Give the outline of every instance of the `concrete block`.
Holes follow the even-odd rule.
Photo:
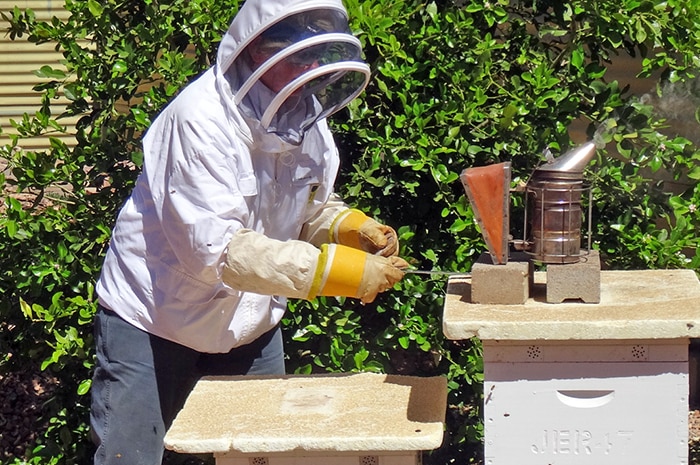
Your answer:
[[[547,265],[546,274],[546,302],[551,303],[560,303],[568,299],[580,300],[586,303],[600,303],[600,260],[598,251],[592,250],[587,254],[583,255],[578,263],[562,264],[553,264]]]
[[[529,296],[530,287],[531,265],[530,261],[516,261],[510,260],[505,264],[493,264],[488,254],[482,254],[472,268],[471,275],[471,302],[481,304],[494,304],[521,305],[525,303]]]

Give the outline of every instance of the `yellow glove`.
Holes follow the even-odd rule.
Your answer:
[[[377,222],[358,210],[348,209],[339,214],[331,226],[330,231],[332,242],[362,250],[369,253],[386,257],[398,255],[399,250],[399,244],[396,231],[389,226]]]
[[[408,267],[408,263],[404,260],[395,256],[386,257],[370,254],[354,248],[336,244],[326,244],[321,247],[321,254],[312,287],[309,296],[310,300],[316,296],[343,296],[359,298],[364,303],[372,302],[379,293],[390,289],[404,277],[404,269]]]

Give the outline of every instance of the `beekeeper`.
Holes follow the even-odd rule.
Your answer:
[[[219,45],[216,64],[186,88],[157,117],[143,139],[144,168],[119,215],[97,287],[100,305],[95,322],[97,361],[92,387],[91,429],[97,447],[95,463],[161,464],[164,434],[198,378],[206,374],[284,374],[284,358],[279,324],[288,298],[312,299],[318,296],[350,296],[368,302],[400,281],[407,263],[397,256],[399,245],[396,232],[344,204],[332,191],[340,160],[325,118],[343,107],[363,90],[371,73],[361,58],[361,43],[349,32],[347,14],[340,0],[304,0],[290,1],[246,0]]]

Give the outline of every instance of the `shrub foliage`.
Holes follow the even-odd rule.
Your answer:
[[[700,151],[687,137],[672,128],[657,104],[668,94],[688,92],[682,101],[694,103],[685,118],[696,119],[700,95],[694,73],[700,66],[700,6],[692,0],[511,1],[507,0],[398,1],[346,0],[354,30],[362,40],[374,77],[366,92],[332,120],[343,158],[338,188],[347,201],[397,228],[402,244],[401,254],[419,268],[466,271],[485,248],[458,176],[464,168],[511,160],[515,183],[526,180],[546,149],[558,155],[572,145],[569,129],[572,121],[583,121],[600,149],[588,175],[593,184],[593,242],[608,268],[700,268],[697,252],[700,223]],[[186,84],[212,63],[217,42],[237,8],[237,0],[65,0],[70,19],[38,22],[30,9],[4,11],[12,39],[54,44],[64,57],[62,64],[48,63],[35,72],[45,80],[34,89],[43,97],[41,106],[15,123],[11,143],[0,149],[11,170],[0,177],[5,193],[0,221],[0,374],[29,366],[52,374],[58,386],[44,410],[41,439],[17,463],[90,463],[87,417],[92,354],[91,322],[96,303],[93,288],[118,207],[130,191],[141,164],[139,138],[159,110]],[[365,307],[351,299],[321,298],[311,302],[293,301],[284,323],[290,370],[299,373],[366,371],[448,376],[450,390],[445,444],[425,458],[431,464],[479,462],[483,427],[480,419],[482,364],[479,341],[446,341],[440,329],[445,277],[408,275],[396,288]],[[637,98],[605,74],[612,60],[622,53],[640,58],[642,76],[659,73],[660,87],[646,99]],[[65,116],[79,116],[75,145],[67,145],[59,139]],[[49,150],[24,150],[22,140],[41,135],[52,142]],[[58,115],[55,103],[58,94],[71,100],[66,110]],[[515,217],[520,205],[514,196]]]

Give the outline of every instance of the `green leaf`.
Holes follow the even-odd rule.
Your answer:
[[[81,396],[86,395],[89,391],[91,386],[91,382],[90,378],[85,380],[81,381],[77,389],[77,394]]]
[[[28,319],[33,319],[33,313],[32,308],[24,299],[20,298],[19,300],[20,308],[22,312],[23,315]]]
[[[34,74],[39,77],[45,78],[56,79],[66,79],[66,74],[61,70],[55,69],[48,65],[44,65],[38,70],[34,71]]]
[[[63,92],[65,97],[70,100],[73,101],[77,100],[77,94],[76,92],[78,88],[76,84],[75,83],[71,83],[66,85],[63,87]]]
[[[688,172],[687,176],[691,179],[696,180],[700,180],[700,166],[695,166]]]
[[[122,74],[126,72],[128,68],[127,64],[124,60],[120,59],[116,60],[112,67],[112,72],[113,76],[115,75]]]
[[[131,111],[134,116],[134,118],[138,124],[142,127],[148,127],[150,124],[150,120],[146,112],[138,108],[134,107],[135,108],[131,108]]]
[[[662,157],[656,155],[654,156],[653,156],[649,162],[649,165],[652,171],[652,172],[656,172],[661,168],[663,164],[663,160]]]
[[[577,68],[581,68],[583,65],[585,57],[585,55],[582,49],[581,48],[577,48],[572,51],[571,61],[572,65],[576,67]]]
[[[92,15],[92,16],[97,18],[101,16],[102,16],[104,10],[102,6],[99,1],[93,0],[88,0],[87,4],[89,10]]]
[[[365,361],[368,357],[369,356],[369,352],[364,348],[363,348],[357,352],[353,355],[353,358],[355,366],[358,370],[362,369]]]
[[[10,238],[14,238],[16,234],[18,229],[17,224],[15,221],[11,220],[5,220],[3,224],[4,224],[4,227],[7,234]]]
[[[502,117],[499,121],[501,128],[506,128],[510,127],[513,121],[514,116],[516,115],[518,110],[517,106],[511,103],[504,108]]]

